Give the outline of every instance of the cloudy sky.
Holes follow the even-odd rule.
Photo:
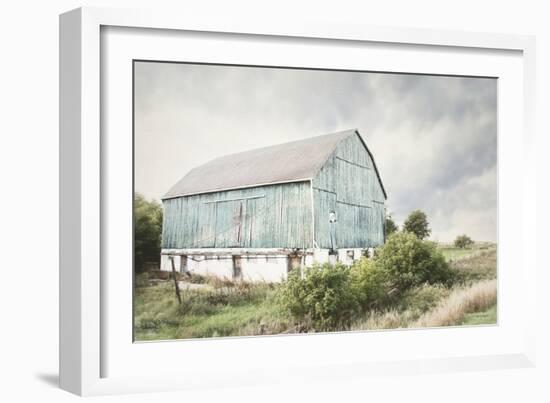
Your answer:
[[[432,229],[432,240],[451,241],[459,234],[466,233],[476,240],[496,241],[497,175],[497,84],[495,79],[281,69],[138,62],[135,66],[135,190],[150,198],[159,200],[170,187],[191,169],[218,156],[352,128],[358,128],[374,156],[388,195],[387,206],[400,226],[410,211],[419,208],[427,213]]]

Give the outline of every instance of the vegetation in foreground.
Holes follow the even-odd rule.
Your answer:
[[[496,319],[492,321],[490,316],[486,317],[487,321],[478,320],[478,323],[473,323],[472,313],[476,313],[480,311],[485,311],[496,305],[496,280],[487,280],[468,286],[455,288],[450,290],[431,286],[425,286],[411,293],[409,299],[395,308],[380,312],[373,311],[364,319],[354,324],[353,330],[359,330],[436,327],[470,324],[487,324],[496,323]]]
[[[423,240],[432,233],[425,212],[414,210],[404,223],[402,232],[389,216],[386,220],[387,242],[377,250],[374,258],[358,260],[351,267],[343,266],[315,265],[290,274],[288,280],[280,284],[234,282],[199,276],[184,280],[177,278],[181,288],[182,302],[178,303],[175,296],[173,280],[168,272],[144,272],[147,262],[158,264],[162,211],[158,203],[146,201],[142,196],[136,195],[135,203],[136,245],[136,284],[134,320],[136,340],[149,340],[332,331],[445,326],[467,324],[483,324],[496,323],[496,245],[476,244],[466,235],[459,235],[452,245],[446,246]]]
[[[497,306],[496,304],[484,311],[471,313],[465,315],[462,325],[474,325],[493,324],[497,324]]]
[[[283,284],[233,282],[197,276],[182,285],[182,305],[175,298],[173,281],[151,282],[146,273],[140,274],[135,296],[135,340],[154,340],[184,338],[233,336],[350,330],[360,330],[489,324],[496,323],[496,246],[487,244],[460,248],[448,246],[442,247],[430,242],[421,240],[409,233],[395,232],[374,259],[360,259],[352,267],[320,265],[306,268],[303,276],[293,275]]]
[[[201,278],[200,288],[181,289],[182,302],[180,306],[175,297],[173,283],[169,281],[150,286],[136,288],[135,303],[135,330],[136,340],[152,340],[182,338],[213,337],[280,333],[288,330],[290,326],[289,317],[275,308],[275,285],[264,283],[257,284],[221,282],[214,278]]]

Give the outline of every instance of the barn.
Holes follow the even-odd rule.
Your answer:
[[[163,198],[164,215],[162,237],[161,268],[170,271],[173,264],[180,272],[191,272],[252,281],[279,281],[285,278],[289,270],[316,262],[333,262],[337,260],[349,264],[364,254],[366,250],[384,244],[385,202],[387,196],[374,159],[359,131],[354,129],[219,157],[193,169],[171,188]]]

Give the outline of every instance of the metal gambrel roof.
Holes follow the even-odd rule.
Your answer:
[[[357,134],[361,139],[373,161],[373,157],[359,133],[356,129],[352,129],[291,142],[247,151],[235,154],[219,157],[191,170],[164,195],[163,200],[178,197],[236,189],[281,183],[297,182],[311,180],[318,172],[336,148],[339,142],[348,137]],[[385,197],[386,194],[375,163],[373,163]]]

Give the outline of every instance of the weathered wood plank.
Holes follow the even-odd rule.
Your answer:
[[[162,239],[162,248],[220,248],[243,247],[266,248],[272,247],[293,248],[312,248],[312,214],[310,186],[309,181],[266,186],[168,199],[163,202],[165,214]]]
[[[379,181],[374,169],[374,163],[358,136],[351,136],[339,143],[334,153],[312,181],[314,201],[314,213],[315,221],[314,226],[316,243],[322,248],[329,248],[333,245],[335,237],[338,248],[363,248],[377,246],[384,242],[385,198]],[[328,219],[330,210],[336,212],[337,220],[336,224],[330,224]],[[331,235],[331,225],[335,226],[335,235]]]

